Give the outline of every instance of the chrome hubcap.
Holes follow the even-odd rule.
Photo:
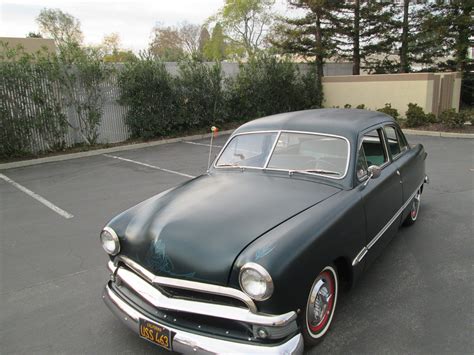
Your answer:
[[[312,326],[317,326],[323,321],[330,310],[329,304],[331,297],[331,293],[327,284],[324,280],[320,279],[316,285],[311,296],[311,300],[310,321],[309,321]]]
[[[316,325],[320,323],[326,314],[328,309],[328,305],[330,293],[326,286],[323,286],[320,290],[316,298],[316,300],[313,306],[313,321],[312,323]]]

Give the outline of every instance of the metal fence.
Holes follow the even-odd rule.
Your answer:
[[[99,136],[98,143],[113,143],[125,141],[130,137],[130,133],[126,124],[125,123],[125,118],[127,111],[127,107],[119,104],[118,101],[120,93],[117,81],[117,75],[112,75],[108,80],[101,85],[101,89],[104,100],[101,121],[98,130]],[[79,121],[76,113],[72,108],[68,108],[66,113],[69,124],[70,125],[66,139],[66,145],[71,146],[78,143],[83,143],[83,139],[79,133]]]

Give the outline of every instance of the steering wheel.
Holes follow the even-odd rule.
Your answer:
[[[335,165],[335,164],[323,159],[318,159],[316,162],[316,167],[322,169],[326,170],[330,170],[339,171],[339,167]],[[322,166],[319,165],[322,164]]]

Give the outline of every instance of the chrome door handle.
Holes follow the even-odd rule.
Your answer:
[[[400,181],[399,181],[401,185],[403,183],[399,169],[398,171],[397,169],[396,174],[400,177]]]

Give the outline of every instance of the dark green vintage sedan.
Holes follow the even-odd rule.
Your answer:
[[[169,350],[198,353],[300,353],[304,347],[317,344],[329,330],[341,289],[352,285],[397,232],[401,224],[412,224],[417,220],[424,183],[428,182],[425,172],[426,154],[422,145],[410,146],[398,125],[391,117],[379,112],[343,109],[320,109],[281,114],[254,120],[239,127],[231,136],[207,173],[157,195],[118,215],[105,226],[100,237],[105,250],[110,256],[110,279],[105,287],[103,298],[114,314],[141,337]]]

